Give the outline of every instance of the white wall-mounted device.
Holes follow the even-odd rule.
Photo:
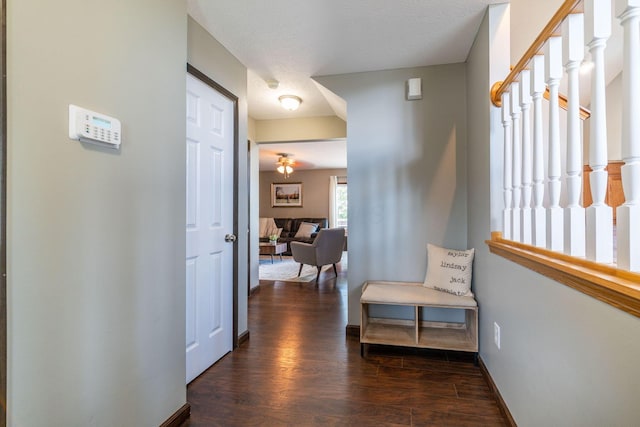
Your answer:
[[[121,142],[121,122],[117,119],[70,104],[69,107],[69,138],[75,140],[103,145],[111,148],[118,149]]]
[[[421,78],[411,78],[406,81],[406,100],[417,100],[422,99],[422,95]]]

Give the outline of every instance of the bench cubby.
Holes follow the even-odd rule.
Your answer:
[[[361,355],[365,356],[368,344],[373,344],[474,352],[477,359],[478,345],[478,306],[473,296],[459,296],[425,287],[422,283],[404,282],[370,281],[364,283],[360,300],[361,306],[361,326],[360,331]],[[422,320],[422,308],[440,308],[464,310],[464,322],[437,322]],[[392,305],[412,307],[414,319],[398,319],[372,316],[369,309],[375,305]]]

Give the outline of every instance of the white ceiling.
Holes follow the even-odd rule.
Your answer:
[[[259,120],[336,115],[346,121],[346,102],[314,81],[313,76],[424,66],[465,61],[487,5],[506,2],[503,0],[273,0],[188,0],[188,13],[248,68],[248,109],[250,117]],[[298,161],[300,168],[346,168],[346,141],[327,147],[325,141],[311,143],[261,146],[260,168],[272,169],[278,152],[292,153]],[[621,70],[621,30],[616,18],[612,17],[613,33],[606,50],[607,82],[613,79]],[[289,112],[280,107],[277,98],[284,94],[295,94],[304,100],[298,111]],[[589,76],[581,78],[581,105],[590,105]],[[276,80],[280,83],[275,90],[267,86],[268,80]],[[562,79],[561,92],[566,93],[566,79]]]
[[[248,110],[251,117],[258,120],[324,116],[335,115],[347,121],[346,102],[311,79],[315,76],[403,68],[461,62],[465,61],[487,5],[506,0],[320,0],[188,0],[188,13],[248,68]],[[346,141],[260,145],[260,170],[271,170],[280,152],[291,153],[298,163],[297,169],[326,168],[346,168]],[[279,105],[278,96],[291,93],[302,98],[303,102],[296,112],[288,112]],[[267,87],[268,80],[278,80],[277,90]]]
[[[319,0],[188,0],[188,13],[248,68],[248,93],[249,115],[257,120],[334,115],[346,119],[346,113],[335,99],[328,99],[310,77],[314,76],[465,62],[487,5],[506,0]],[[287,112],[278,105],[277,97],[284,94],[294,94],[304,99],[301,107],[296,112]],[[269,89],[266,80],[280,81],[278,89]]]

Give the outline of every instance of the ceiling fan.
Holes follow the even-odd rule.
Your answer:
[[[290,158],[288,153],[278,153],[279,158],[276,163],[277,167],[276,169],[278,172],[283,174],[286,180],[289,176],[289,175],[293,173],[293,166],[295,163],[294,159]]]

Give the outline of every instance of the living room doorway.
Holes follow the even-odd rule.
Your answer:
[[[306,265],[300,270],[299,264],[292,260],[290,244],[293,240],[311,244],[321,229],[334,228],[344,228],[346,235],[348,200],[347,185],[346,138],[319,141],[265,142],[259,144],[259,206],[258,213],[260,226],[258,232],[259,242],[259,280],[314,281],[317,275],[315,267]],[[291,160],[291,168],[286,174],[279,170],[282,154],[286,154],[286,158]],[[326,274],[334,276],[331,264],[323,268],[320,279]],[[347,259],[346,252],[340,262],[342,270],[346,271]]]

